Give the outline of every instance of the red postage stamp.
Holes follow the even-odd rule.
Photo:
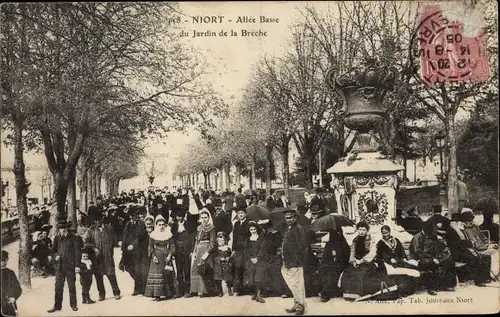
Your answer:
[[[426,84],[433,85],[438,82],[476,82],[489,80],[490,71],[488,62],[486,28],[478,27],[472,32],[464,30],[464,21],[466,17],[448,13],[450,9],[443,10],[442,4],[429,4],[422,7],[420,13],[420,23],[417,31],[418,33],[420,64],[421,77]]]

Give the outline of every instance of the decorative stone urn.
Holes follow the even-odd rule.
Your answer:
[[[403,243],[409,243],[412,236],[395,224],[396,208],[396,192],[398,185],[398,178],[397,174],[403,167],[381,153],[377,142],[371,135],[386,122],[385,116],[386,110],[383,103],[387,91],[392,90],[397,77],[397,70],[393,68],[383,68],[376,65],[376,61],[370,60],[364,69],[355,69],[350,73],[339,76],[335,79],[336,75],[332,69],[327,76],[327,83],[339,96],[343,102],[345,116],[344,125],[352,130],[356,130],[355,145],[348,155],[326,171],[333,175],[332,186],[335,190],[337,205],[337,210],[356,222],[363,220],[370,224],[370,233],[375,236],[381,237],[380,227],[385,224],[390,226],[394,235],[398,237]],[[350,240],[355,236],[348,233],[345,237]]]

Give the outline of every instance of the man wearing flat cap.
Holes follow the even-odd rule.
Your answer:
[[[60,311],[62,308],[64,281],[67,280],[68,287],[70,298],[70,305],[73,311],[77,311],[76,284],[76,273],[79,273],[80,269],[81,256],[80,251],[80,245],[77,236],[70,232],[71,222],[68,222],[64,219],[58,221],[58,235],[55,236],[52,248],[53,257],[56,263],[55,297],[54,307],[47,311],[51,313],[56,311]]]
[[[286,283],[292,292],[294,299],[294,306],[290,309],[286,309],[286,313],[294,313],[297,315],[303,315],[305,308],[305,296],[304,267],[308,249],[306,231],[301,225],[297,223],[297,215],[295,210],[288,209],[284,211],[285,219],[287,227],[284,236],[282,247],[282,253],[283,265],[281,269],[281,272]]]
[[[471,240],[468,239],[464,224],[464,218],[467,218],[467,213],[464,217],[464,214],[453,213],[450,226],[447,231],[446,235],[446,239],[454,261],[466,263],[470,274],[477,286],[485,286],[485,283],[489,282],[490,276],[490,272],[491,258],[488,256],[483,256],[476,251]],[[472,220],[474,216],[471,210]]]

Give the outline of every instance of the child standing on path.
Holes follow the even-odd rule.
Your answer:
[[[232,289],[233,279],[232,266],[232,262],[231,255],[232,251],[227,244],[228,242],[228,238],[227,234],[223,232],[219,232],[217,235],[217,242],[218,246],[215,252],[214,263],[214,279],[216,283],[218,295],[221,297],[223,296],[222,281],[225,281],[228,289],[228,295],[231,296],[233,295]]]

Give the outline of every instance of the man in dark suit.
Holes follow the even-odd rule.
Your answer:
[[[103,281],[103,276],[106,276],[112,288],[113,294],[116,300],[121,299],[120,292],[116,277],[114,257],[115,233],[110,224],[106,223],[105,219],[100,218],[95,220],[94,224],[87,231],[84,236],[85,246],[93,248],[94,254],[96,259],[93,272],[95,277],[99,294],[99,301],[105,300],[105,289]]]
[[[224,208],[223,208],[226,212],[231,213],[233,209],[234,199],[232,194],[228,192],[226,192],[224,198]]]
[[[245,205],[246,208],[247,206],[246,199],[245,195],[242,194],[242,188],[238,188],[237,193],[234,198],[236,205],[241,206]]]
[[[249,222],[246,216],[246,205],[247,204],[235,207],[237,212],[237,216],[238,220],[234,224],[233,231],[232,244],[234,263],[234,289],[238,296],[244,295],[245,291],[246,291],[243,286],[244,278],[245,255],[244,251],[244,247],[245,243],[250,236],[248,225]]]
[[[465,217],[463,213],[461,214],[453,213],[451,216],[451,223],[446,233],[446,241],[451,252],[454,261],[467,263],[470,275],[474,280],[476,286],[484,287],[487,282],[488,284],[490,277],[491,256],[483,255],[476,251],[472,242],[467,237],[465,230],[464,223]],[[471,210],[472,220],[474,216]]]
[[[288,209],[284,211],[287,228],[283,239],[282,252],[283,264],[281,272],[286,283],[290,289],[293,295],[295,304],[291,309],[286,309],[286,313],[294,313],[297,315],[303,315],[305,310],[305,292],[304,269],[305,261],[308,250],[306,231],[301,225],[297,223],[297,215],[295,210]]]
[[[284,192],[280,190],[275,192],[275,207],[282,207],[287,208],[289,207],[289,203],[285,196]]]
[[[89,206],[87,212],[89,222],[89,226],[92,224],[94,220],[100,217],[99,210],[98,212],[98,207],[95,205],[93,201],[92,200],[89,204]]]
[[[213,202],[216,210],[213,218],[213,222],[216,230],[216,232],[221,232],[221,231],[225,233],[229,236],[233,229],[233,224],[232,226],[231,218],[229,213],[222,209],[222,201],[219,197],[214,197],[214,202]]]
[[[129,212],[131,219],[126,225],[124,229],[121,246],[122,254],[122,259],[120,264],[130,275],[134,280],[134,289],[132,296],[138,295],[143,291],[143,287],[145,282],[139,271],[140,261],[138,248],[142,240],[148,236],[144,222],[139,220],[139,209],[134,206],[130,206]]]
[[[273,211],[276,206],[276,200],[274,196],[274,190],[271,189],[271,195],[267,197],[266,202],[266,206],[269,212]]]
[[[173,239],[175,243],[175,261],[177,269],[177,278],[179,286],[179,296],[183,296],[190,297],[190,273],[191,267],[190,254],[193,250],[196,236],[196,232],[195,228],[188,228],[185,211],[181,209],[175,215],[175,219],[172,227]]]
[[[73,311],[78,311],[77,307],[76,288],[75,284],[76,280],[76,273],[79,273],[81,260],[80,245],[77,236],[69,232],[72,223],[63,219],[58,222],[58,227],[59,233],[54,239],[52,250],[56,264],[55,300],[54,307],[47,311],[50,313],[61,310],[63,298],[64,281],[67,280],[70,298],[70,305]]]

